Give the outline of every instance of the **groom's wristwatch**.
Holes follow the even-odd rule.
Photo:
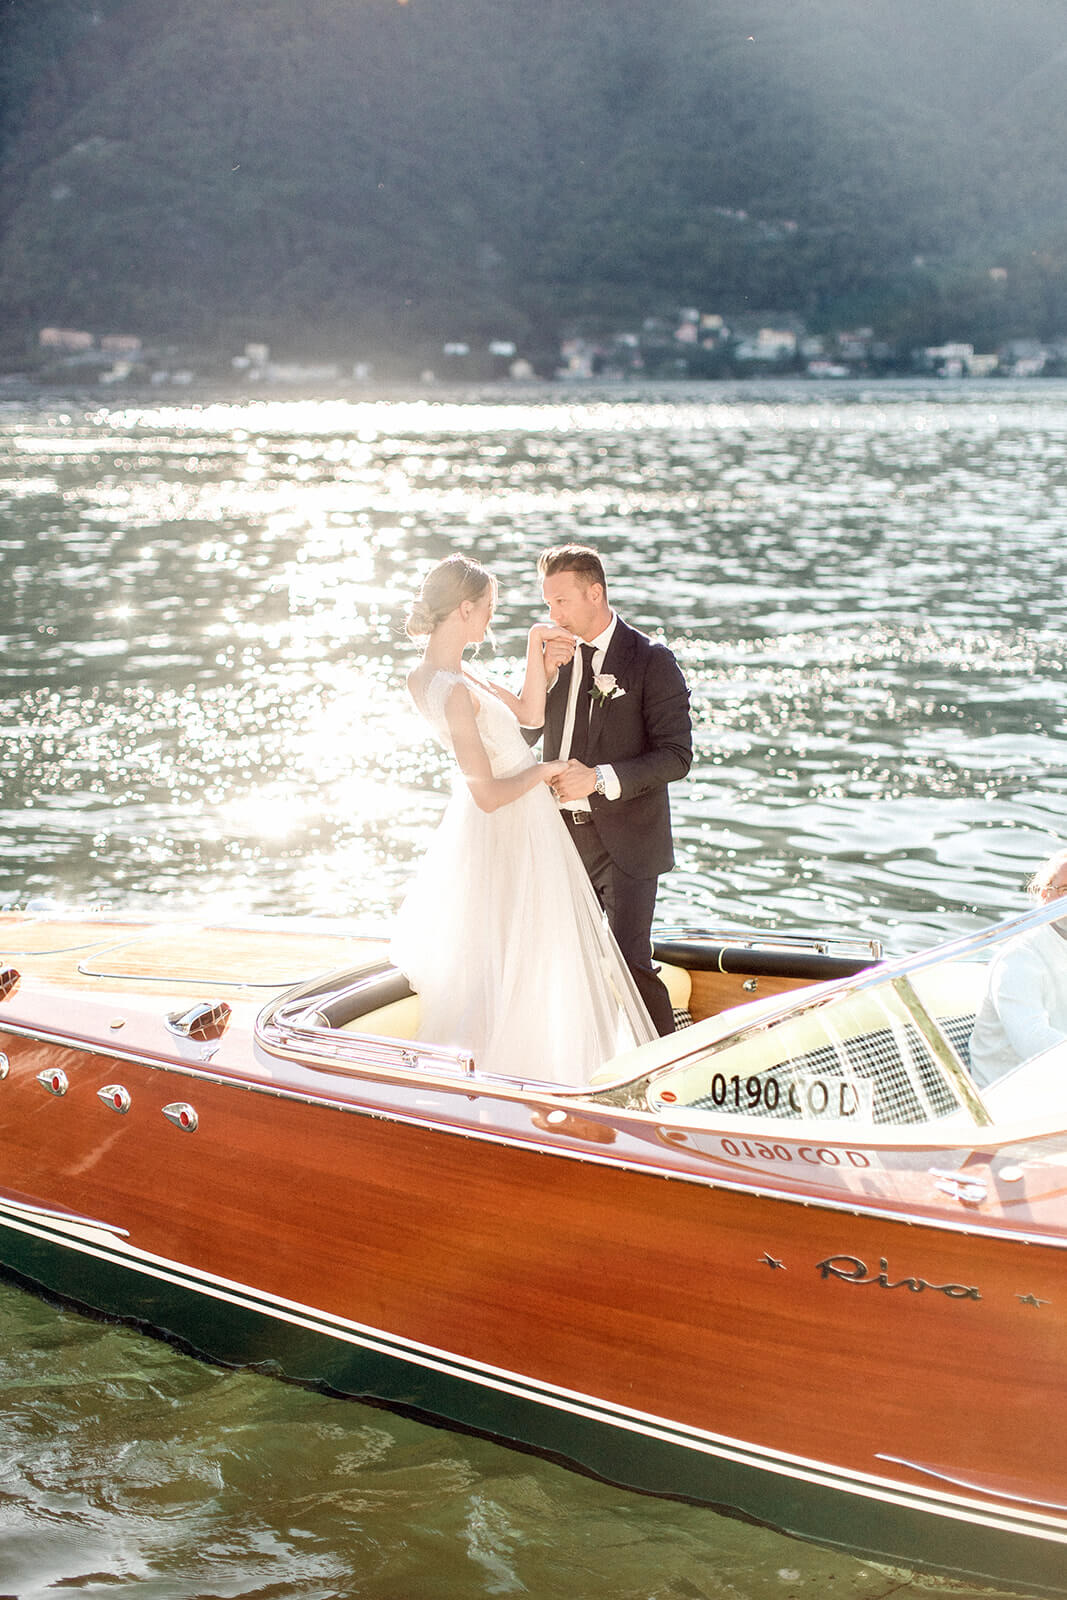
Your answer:
[[[602,768],[598,766],[594,768],[595,776],[595,787],[594,792],[603,797],[606,795],[606,780]]]

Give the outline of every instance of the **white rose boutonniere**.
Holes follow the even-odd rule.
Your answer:
[[[603,706],[610,700],[620,698],[625,694],[625,690],[619,685],[614,675],[610,674],[596,674],[589,694],[596,704]]]

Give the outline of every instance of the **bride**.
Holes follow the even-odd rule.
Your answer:
[[[428,638],[422,660],[406,680],[414,703],[458,768],[455,791],[398,915],[391,953],[421,1001],[420,1038],[471,1053],[480,1072],[580,1086],[611,1055],[657,1036],[616,945],[548,786],[567,763],[536,761],[521,730],[543,724],[547,681],[545,642],[571,641],[560,629],[538,623],[529,632],[525,679],[519,696],[471,671],[463,662],[464,649],[485,639],[496,600],[496,580],[474,560],[455,554],[430,571],[406,619],[408,636]]]

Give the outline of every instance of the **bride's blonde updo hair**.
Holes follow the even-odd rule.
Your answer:
[[[454,553],[442,561],[427,574],[418,596],[409,607],[406,620],[406,631],[409,637],[416,638],[430,634],[464,601],[475,601],[481,598],[487,587],[492,589],[495,601],[496,582],[490,573],[474,559]]]

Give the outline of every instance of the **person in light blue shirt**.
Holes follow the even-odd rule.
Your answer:
[[[1067,903],[1064,920],[1044,925],[1011,941],[991,964],[986,991],[979,1008],[970,1044],[971,1071],[978,1085],[988,1085],[1021,1063],[1067,1041]],[[1060,850],[1040,865],[1030,882],[1029,892],[1044,905],[1067,895],[1067,850]]]

